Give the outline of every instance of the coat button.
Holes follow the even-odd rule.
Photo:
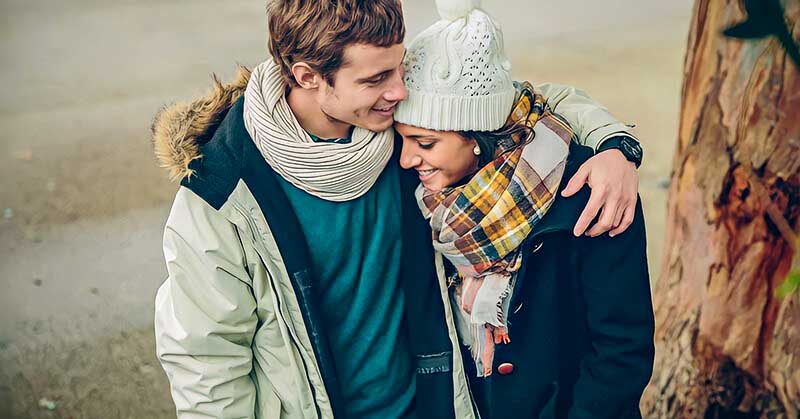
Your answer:
[[[514,369],[514,365],[510,363],[501,363],[497,368],[498,373],[502,375],[508,375],[512,373]]]

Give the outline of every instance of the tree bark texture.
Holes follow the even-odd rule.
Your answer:
[[[654,375],[642,401],[643,416],[657,418],[800,417],[800,297],[796,294],[783,298],[775,297],[775,290],[797,264],[796,237],[800,216],[800,70],[774,36],[744,41],[725,37],[722,30],[748,18],[743,3],[736,0],[696,0],[685,59],[680,128],[669,193],[667,230],[662,271],[654,290],[657,353]],[[796,41],[800,36],[800,0],[782,0],[787,26]]]

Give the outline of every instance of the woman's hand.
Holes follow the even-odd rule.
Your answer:
[[[627,160],[623,154],[618,149],[611,149],[599,153],[584,163],[570,180],[567,186],[562,192],[562,196],[567,197],[574,195],[587,183],[591,189],[591,195],[587,205],[577,221],[573,231],[575,237],[584,234],[593,237],[598,236],[610,231],[609,235],[613,237],[625,231],[633,221],[637,199],[638,187],[638,173],[635,164]],[[596,218],[600,212],[599,220],[590,229],[586,231],[592,221]]]

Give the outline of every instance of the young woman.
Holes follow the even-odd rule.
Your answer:
[[[475,402],[483,418],[639,418],[639,398],[652,373],[654,324],[646,258],[645,232],[641,206],[637,204],[631,227],[619,236],[575,237],[571,231],[589,196],[588,188],[566,199],[560,195],[568,180],[595,151],[577,143],[569,126],[549,109],[546,98],[536,93],[529,83],[512,83],[502,49],[502,36],[493,21],[471,1],[438,2],[443,19],[425,31],[407,48],[405,81],[410,95],[395,112],[396,130],[403,138],[401,166],[419,172],[418,205],[432,228],[434,247],[445,259],[448,285]]]

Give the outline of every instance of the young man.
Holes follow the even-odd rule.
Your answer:
[[[418,178],[399,169],[392,127],[394,106],[406,97],[402,71],[404,28],[399,0],[347,0],[316,2],[276,0],[269,4],[270,58],[250,74],[243,70],[233,85],[216,84],[213,94],[192,103],[175,105],[161,112],[153,126],[156,155],[172,177],[181,181],[165,230],[164,250],[169,276],[156,296],[156,351],[169,378],[178,416],[227,418],[400,417],[475,417],[472,405],[445,289],[441,283],[441,260],[434,257],[427,223],[420,217],[413,194]],[[636,204],[635,158],[613,149],[597,153],[573,180],[573,194],[587,182],[597,194],[585,212],[586,226],[603,206],[598,225],[588,233],[619,232],[627,227],[628,204]],[[632,142],[624,128],[601,107],[576,90],[558,86],[538,86],[558,112],[567,117],[583,141],[597,148]]]

